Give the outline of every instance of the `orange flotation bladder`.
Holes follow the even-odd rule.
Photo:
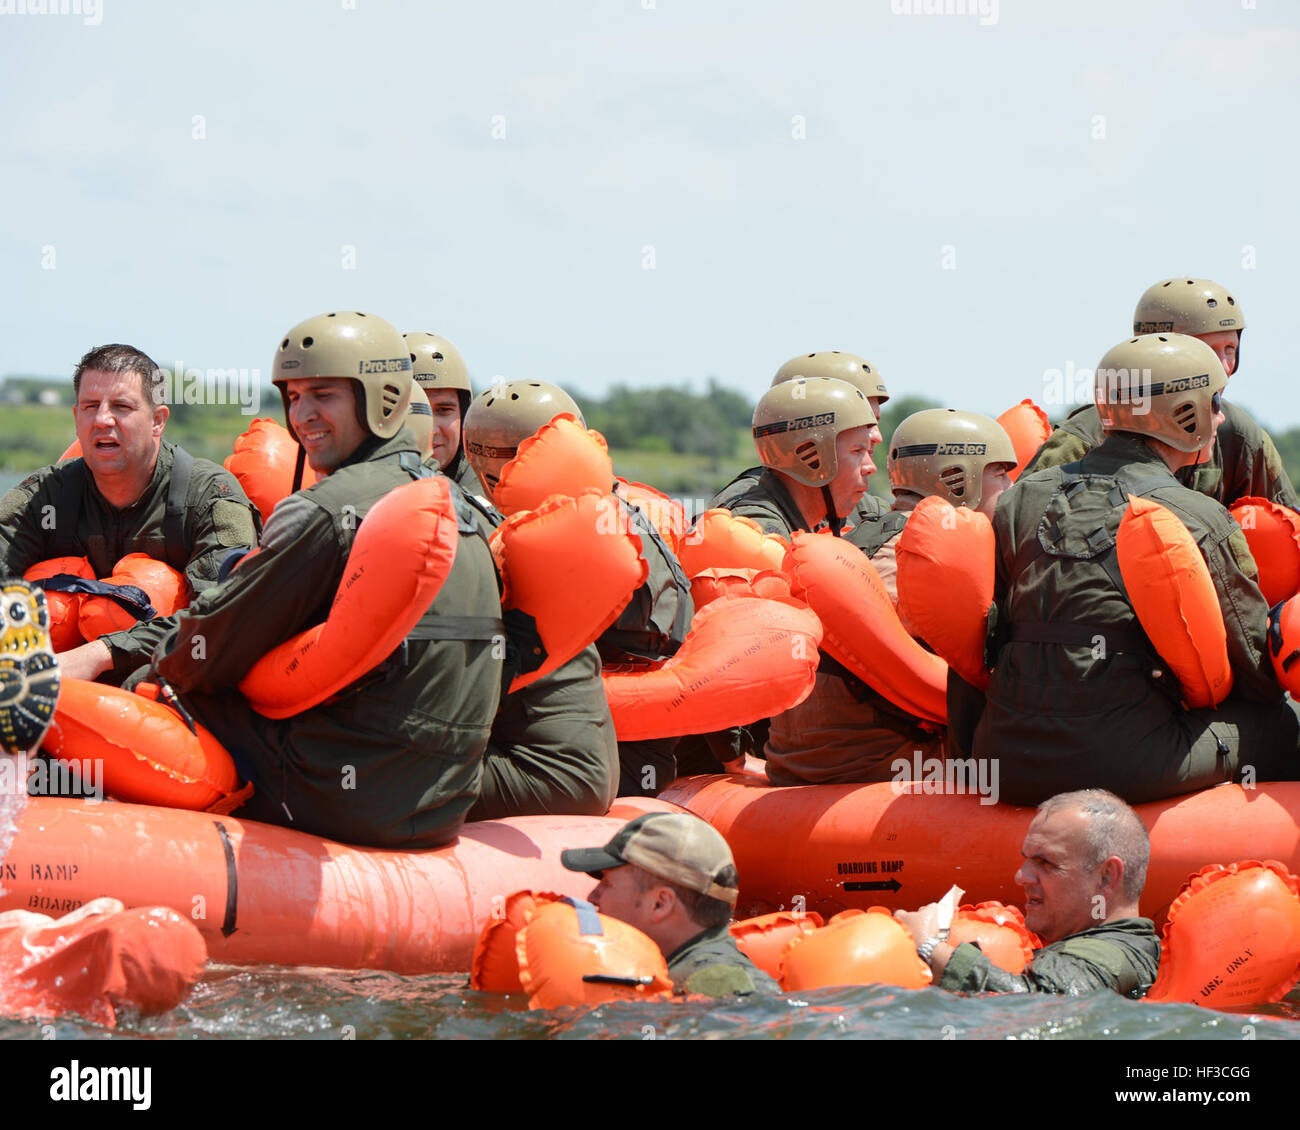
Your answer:
[[[326,621],[305,631],[273,649],[252,667],[239,686],[256,711],[269,718],[286,718],[315,706],[374,668],[394,651],[428,608],[450,572],[458,544],[458,522],[447,479],[439,476],[403,484],[382,497],[364,516],[350,550],[345,571]]]
[[[796,531],[784,566],[795,596],[805,600],[818,615],[825,629],[823,649],[879,693],[910,714],[939,723],[946,722],[947,664],[938,656],[925,651],[903,628],[886,589],[869,558],[851,543],[826,533],[812,534]]]
[[[792,708],[807,698],[815,683],[822,629],[816,615],[798,602],[732,596],[720,598],[695,612],[690,632],[677,654],[659,665],[639,673],[605,673],[603,681],[619,741],[646,740],[710,732],[755,721]]]
[[[142,683],[137,694],[104,684],[64,678],[54,717],[42,746],[51,755],[83,766],[90,764],[99,768],[103,790],[117,800],[195,810],[222,808],[225,800],[238,795],[239,777],[230,755],[211,733],[197,724],[195,734],[172,708],[156,700],[157,688]]]
[[[492,918],[484,928],[475,946],[471,965],[470,986],[476,990],[501,993],[523,992],[523,986],[520,980],[517,947],[518,934],[537,909],[545,903],[561,900],[564,896],[553,892],[535,893],[525,889],[495,901]]]
[[[990,675],[983,661],[989,609],[994,595],[995,540],[991,522],[982,514],[964,507],[958,509],[936,495],[923,499],[909,516],[897,544],[897,587],[901,619],[969,684],[985,690]]]
[[[995,901],[986,901],[978,904],[961,906],[953,917],[947,941],[954,947],[968,942],[977,943],[992,963],[1007,972],[1019,975],[1031,963],[1035,950],[1041,947],[1041,939],[1026,928],[1022,912],[1018,908]]]
[[[716,508],[705,511],[682,540],[678,552],[679,561],[689,579],[712,568],[768,570],[782,570],[788,543],[778,535],[765,533],[755,521],[746,517],[733,515],[729,510]]]
[[[1180,682],[1185,703],[1192,708],[1216,706],[1231,692],[1233,678],[1226,647],[1226,631],[1217,594],[1202,553],[1184,524],[1171,512],[1153,500],[1132,495],[1117,534],[1117,553],[1120,570],[1140,624],[1163,661],[1170,665]]]
[[[155,615],[168,616],[188,604],[188,583],[184,575],[167,564],[141,553],[131,553],[119,560],[104,582],[121,587],[131,586],[143,590]],[[140,621],[141,617],[112,597],[86,594],[82,598],[78,622],[81,634],[87,642],[107,633],[127,630]]]
[[[597,432],[585,429],[571,413],[561,413],[519,444],[516,454],[502,469],[493,500],[498,509],[508,516],[526,510],[535,510],[550,496],[577,497],[592,487],[608,494],[614,485],[613,469],[604,437]]]
[[[1225,866],[1211,864],[1189,879],[1170,907],[1162,938],[1162,950],[1156,983],[1144,998],[1149,1001],[1177,1001],[1221,1009],[1277,1002],[1300,981],[1300,881],[1277,861],[1247,861]]]
[[[628,530],[615,499],[608,489],[588,488],[575,497],[553,496],[533,510],[513,514],[495,531],[492,540],[496,562],[504,584],[503,607],[522,610],[534,619],[547,654],[539,669],[515,677],[510,689],[514,692],[568,662],[612,625],[648,576],[649,566],[641,555],[641,539]]]
[[[67,449],[58,458],[55,462],[60,463],[70,460],[83,457],[83,453],[79,439],[74,439]]]
[[[56,652],[68,650],[85,642],[79,627],[79,617],[83,594],[45,590],[46,603],[50,618],[50,633],[52,645]],[[36,563],[24,572],[22,579],[33,582],[65,575],[86,580],[95,580],[94,572],[86,557],[59,557]]]
[[[538,902],[518,934],[516,944],[520,983],[529,995],[529,1009],[549,1009],[570,1006],[589,1006],[615,1000],[642,999],[671,994],[672,984],[661,949],[645,934],[626,923],[598,913],[592,903],[564,897],[555,902]]]
[[[1017,459],[1017,466],[1008,474],[1013,483],[1042,445],[1052,435],[1052,425],[1045,412],[1030,399],[1026,399],[1002,413],[997,419],[997,423],[1005,430],[1011,440]]]
[[[1300,600],[1294,597],[1272,608],[1268,620],[1268,649],[1274,672],[1280,686],[1294,697],[1300,697]]]
[[[291,493],[299,447],[290,432],[275,420],[260,417],[234,441],[233,454],[224,460],[223,466],[237,478],[245,493],[258,509],[264,520],[268,518],[277,503]],[[301,488],[313,485],[317,479],[309,464],[304,464]]]
[[[918,956],[912,935],[883,907],[871,907],[867,911],[847,910],[835,915],[825,927],[794,939],[785,950],[781,964],[781,987],[789,992],[835,986],[866,984],[888,984],[911,989],[925,988],[933,981],[930,969]]]
[[[696,610],[723,596],[731,595],[789,600],[792,596],[789,579],[780,571],[769,569],[710,568],[702,571],[690,579],[692,601]]]
[[[147,1015],[168,1011],[182,1001],[203,973],[208,953],[202,936],[194,924],[174,910],[162,907],[139,907],[128,910],[118,900],[98,897],[58,920],[22,909],[0,913],[0,1015],[17,1018],[58,1017],[71,1012],[108,1027],[116,1026],[117,1010],[126,1007]]]
[[[779,981],[782,954],[794,940],[821,928],[825,924],[820,914],[813,912],[781,911],[732,923],[729,929],[739,949],[757,966],[775,979]]]
[[[688,523],[684,506],[678,501],[671,498],[647,484],[616,478],[616,492],[628,502],[639,508],[656,528],[670,550],[676,554],[687,529]]]
[[[1270,607],[1300,592],[1300,515],[1287,507],[1260,497],[1245,497],[1235,501],[1228,511],[1241,527],[1258,568],[1260,589]]]

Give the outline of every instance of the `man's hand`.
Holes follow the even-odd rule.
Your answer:
[[[936,935],[940,932],[938,903],[930,903],[914,911],[895,911],[894,916],[913,936],[915,944],[919,946],[927,939]]]
[[[91,681],[112,667],[112,659],[109,647],[97,639],[58,655],[58,664],[63,677]]]

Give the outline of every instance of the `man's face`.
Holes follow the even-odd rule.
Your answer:
[[[1012,485],[1009,472],[1014,469],[1014,465],[1000,463],[987,465],[982,473],[981,499],[977,511],[992,520],[997,502],[1001,494]]]
[[[648,890],[642,888],[637,868],[632,865],[624,865],[603,872],[597,886],[589,899],[601,913],[625,922],[643,931],[647,931],[653,926],[648,914],[652,899],[652,888]]]
[[[1226,374],[1231,377],[1236,369],[1240,330],[1227,330],[1197,335],[1198,339],[1210,346],[1214,351],[1223,365]]]
[[[445,469],[451,462],[460,446],[461,428],[460,400],[459,393],[453,389],[441,389],[427,388],[426,392],[433,414],[432,449],[431,454],[441,469]]]
[[[839,516],[847,516],[867,490],[869,477],[877,469],[870,454],[882,439],[878,425],[872,424],[849,429],[839,434],[836,439],[837,474],[829,485]]]
[[[289,406],[289,421],[305,451],[309,464],[318,475],[328,475],[345,461],[369,435],[358,421],[352,381],[342,378],[304,378],[285,381],[285,388]]]
[[[116,373],[89,369],[82,374],[74,412],[77,435],[86,464],[96,477],[110,478],[123,475],[151,473],[156,461],[169,410],[165,404],[152,405],[144,394],[144,381],[140,374],[132,372]]]
[[[1088,868],[1083,865],[1089,854],[1086,840],[1087,818],[1077,807],[1058,811],[1045,819],[1038,816],[1031,825],[1022,846],[1023,861],[1014,880],[1025,889],[1025,923],[1048,944],[1099,924],[1107,916],[1106,908],[1093,900],[1102,888],[1102,867]]]

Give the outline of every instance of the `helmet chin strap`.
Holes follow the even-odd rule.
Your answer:
[[[291,493],[295,493],[301,489],[305,466],[305,450],[299,442],[294,475]]]
[[[829,484],[823,484],[821,490],[827,513],[827,518],[832,534],[836,537],[840,537],[845,518],[838,515],[832,493]]]

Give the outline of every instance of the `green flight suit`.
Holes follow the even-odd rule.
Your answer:
[[[678,991],[716,997],[757,992],[780,993],[780,986],[772,977],[760,969],[740,951],[726,925],[705,930],[681,945],[667,957],[668,972]]]
[[[993,964],[973,942],[955,947],[937,987],[958,992],[1036,992],[1075,995],[1096,990],[1111,990],[1135,999],[1144,996],[1154,984],[1158,969],[1161,947],[1152,920],[1144,918],[1124,918],[1101,924],[1036,950],[1033,960],[1021,975],[1010,974]]]
[[[759,466],[746,469],[718,492],[710,502],[708,508],[724,508],[739,514],[746,514],[744,510],[737,508],[737,504],[756,501],[756,496],[751,495],[760,480],[770,480],[775,477],[771,471]],[[881,499],[871,494],[864,494],[845,521],[856,527],[879,517],[888,512],[887,504]],[[782,517],[792,528],[806,528],[787,495],[778,507],[785,512]],[[764,518],[758,514],[747,514],[762,525]]]
[[[82,458],[52,465],[34,473],[0,498],[0,576],[20,577],[32,565],[56,556],[86,556],[97,578],[107,578],[118,561],[129,553],[142,553],[167,563],[185,574],[191,598],[216,585],[221,564],[232,550],[256,546],[261,523],[258,514],[233,475],[210,461],[182,455],[192,463],[183,501],[170,553],[167,536],[167,506],[178,447],[163,440],[150,483],[137,502],[120,510],[104,500]],[[151,636],[133,629],[101,635],[112,656],[112,668],[100,681],[119,683],[131,672],[150,660]],[[70,531],[62,529],[65,484],[73,483],[72,475],[81,476],[81,501]]]
[[[252,664],[271,648],[327,617],[358,527],[372,505],[390,491],[420,476],[419,458],[408,432],[387,440],[368,437],[336,471],[280,503],[268,523],[259,552],[173,620],[157,651],[157,671],[179,691],[183,703],[229,750],[257,793],[237,814],[349,843],[388,848],[432,848],[454,840],[478,794],[482,759],[500,693],[502,624],[497,582],[490,552],[458,490],[451,492],[461,510],[461,534],[451,572],[416,629],[387,660],[330,699],[291,718],[273,721],[258,715],[235,688]]]
[[[601,677],[601,662],[594,644],[554,671],[513,693],[503,692],[484,756],[480,796],[467,818],[478,821],[514,816],[550,814],[603,815],[615,798],[619,769],[619,749]],[[486,529],[495,528],[504,519],[483,497],[469,499]]]
[[[1261,497],[1300,511],[1300,502],[1272,439],[1245,410],[1224,399],[1225,422],[1219,427],[1209,462],[1180,469],[1176,475],[1178,481],[1228,507],[1242,497]],[[1102,441],[1103,433],[1096,405],[1084,405],[1075,409],[1042,446],[1026,467],[1024,474],[1077,461]]]
[[[1133,804],[1193,791],[1239,777],[1249,765],[1256,781],[1297,777],[1300,729],[1295,708],[1280,691],[1265,649],[1267,608],[1257,585],[1257,571],[1241,530],[1219,503],[1178,483],[1152,447],[1141,437],[1116,432],[1078,463],[1023,476],[999,500],[994,518],[998,655],[981,713],[971,702],[976,692],[954,675],[949,680],[949,754],[993,759],[1000,769],[1001,800],[1034,805],[1059,792],[1085,788],[1107,788]],[[1234,686],[1218,709],[1184,710],[1166,672],[1158,684],[1152,673],[1165,668],[1142,630],[1119,578],[1114,540],[1129,492],[1148,497],[1169,509],[1185,524],[1205,556],[1223,616]]]

